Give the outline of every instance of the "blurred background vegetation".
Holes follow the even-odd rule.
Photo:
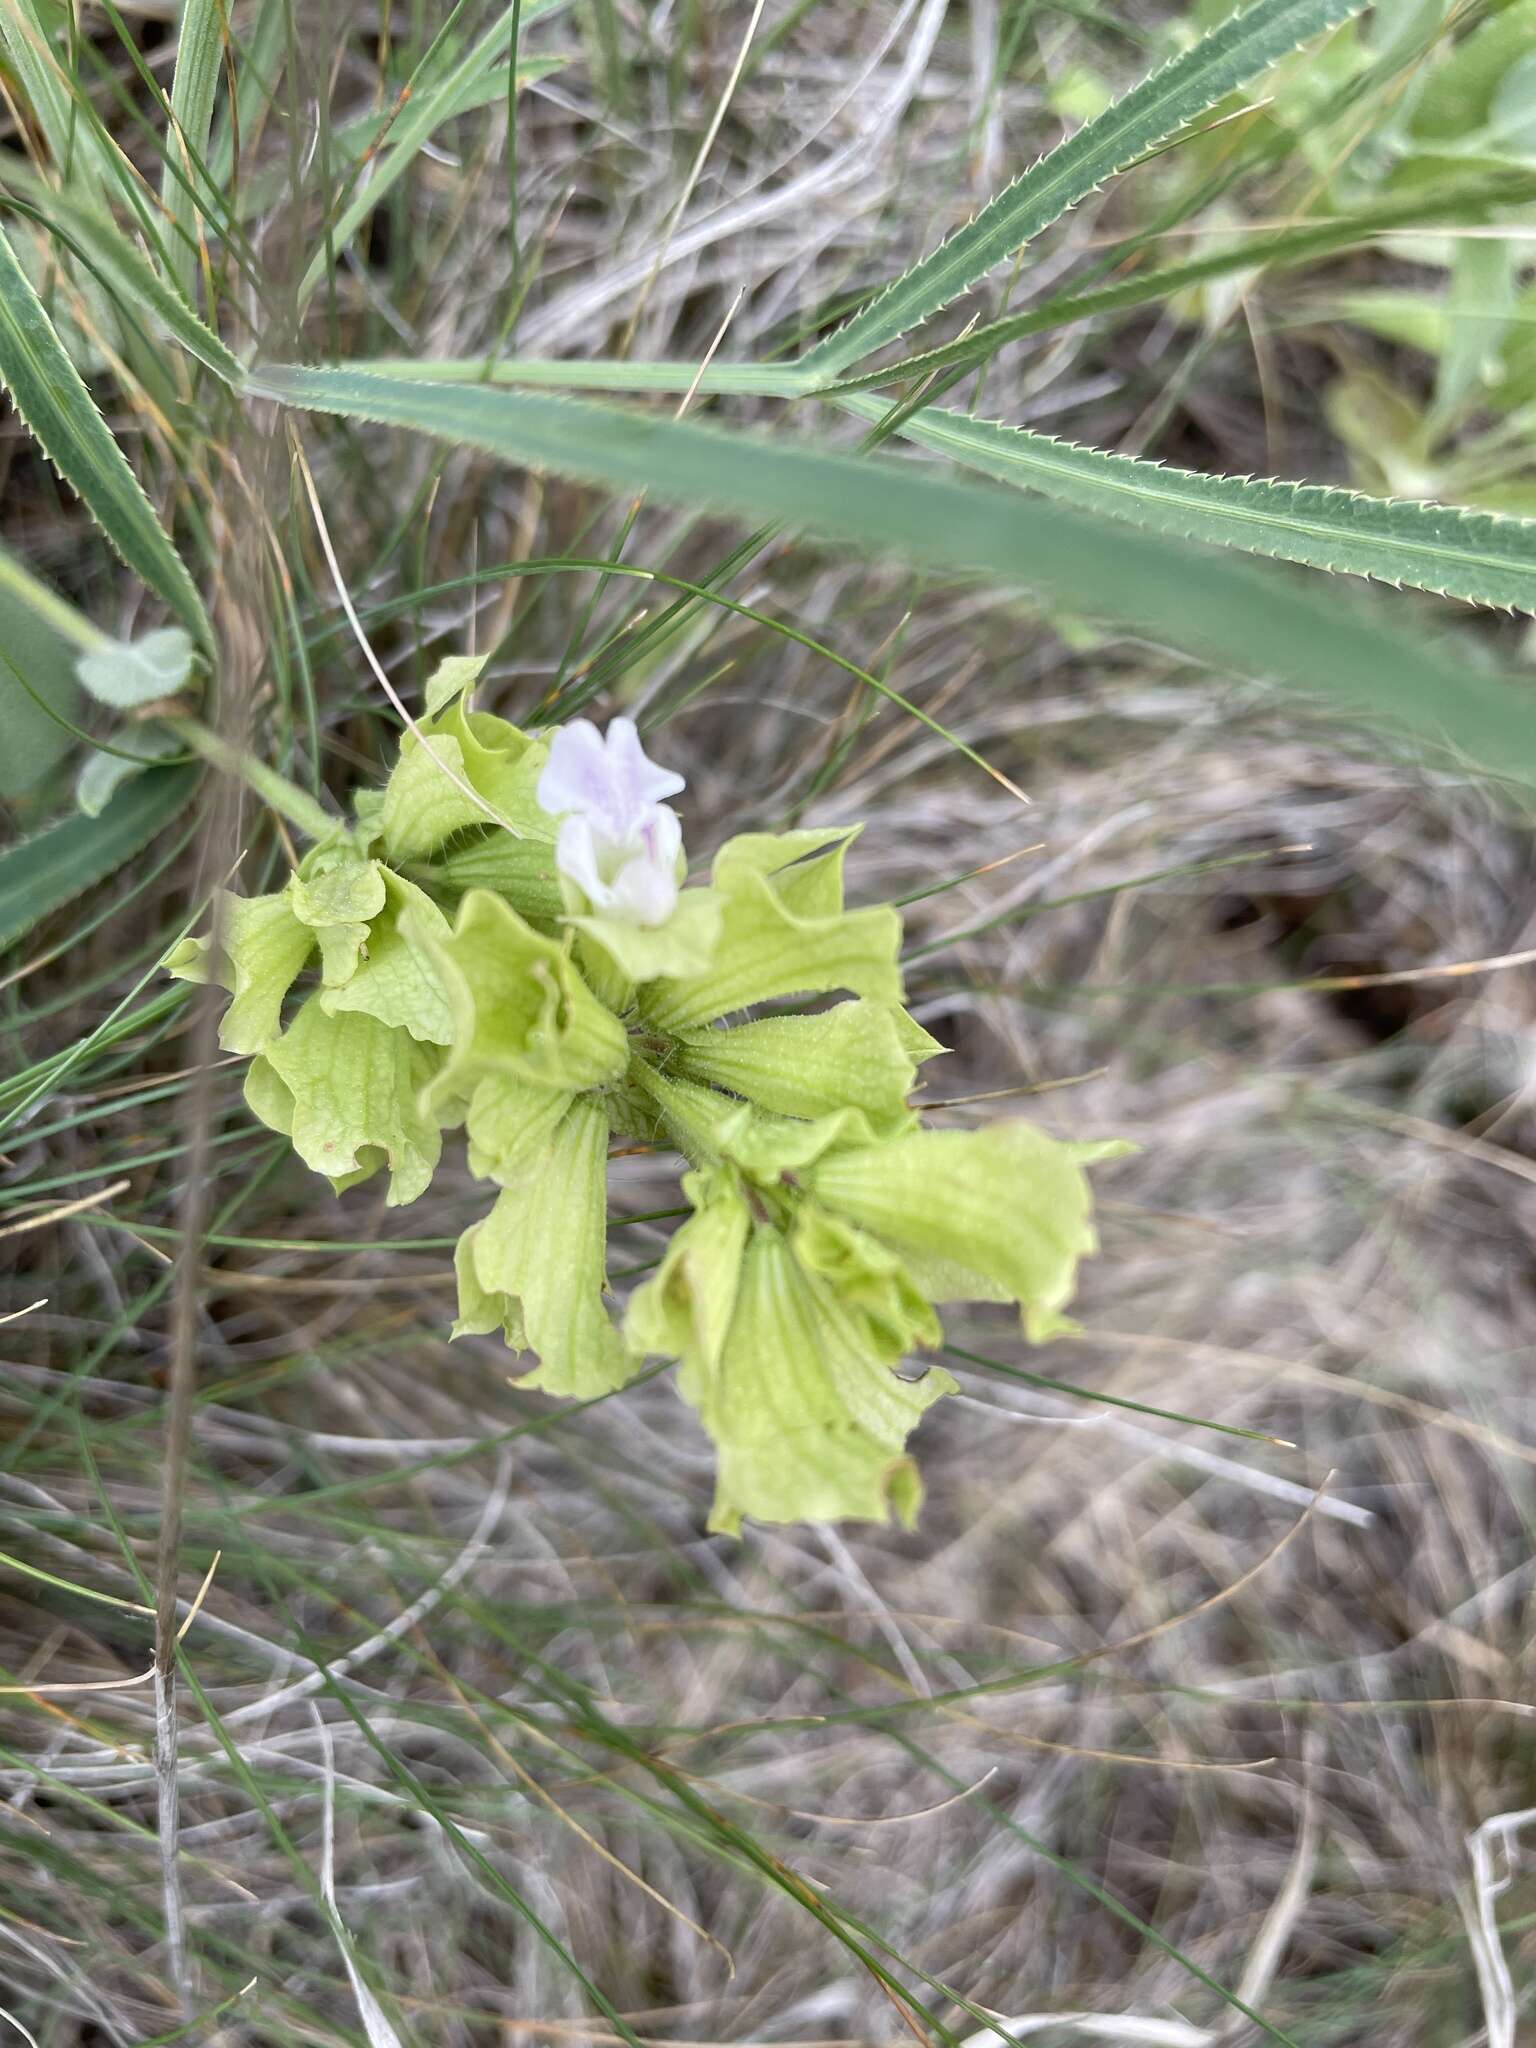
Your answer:
[[[943,355],[816,407],[774,378],[1063,138],[1229,16],[1221,1],[836,0],[227,0],[0,0],[0,187],[7,378],[22,405],[0,417],[0,975],[7,1055],[0,1078],[0,2034],[44,2044],[510,2042],[1356,2044],[1514,2048],[1532,2026],[1536,1892],[1519,1852],[1536,1793],[1532,1633],[1536,1151],[1529,717],[1536,485],[1536,4],[1392,0],[1309,38],[1146,148],[896,348]],[[849,869],[856,899],[905,901],[914,1012],[949,1048],[926,1093],[941,1120],[1027,1111],[1064,1135],[1132,1137],[1140,1155],[1101,1175],[1103,1255],[1085,1275],[1082,1338],[1028,1353],[990,1310],[953,1326],[964,1393],[924,1421],[920,1528],[770,1528],[708,1538],[709,1448],[664,1373],[578,1410],[518,1391],[494,1342],[446,1344],[452,1243],[481,1203],[466,1173],[399,1215],[371,1183],[332,1199],[242,1107],[238,1062],[204,1057],[193,1004],[157,964],[234,862],[248,893],[280,881],[293,853],[283,818],[168,754],[167,697],[322,801],[376,781],[439,658],[489,650],[483,702],[517,720],[626,709],[682,771],[690,848],[745,827],[868,819]],[[240,384],[255,359],[469,361],[477,402],[544,373],[811,455],[877,438],[903,489],[981,471],[976,507],[1103,517],[1102,584],[954,587],[927,539],[840,550],[740,516],[753,486],[604,488],[603,414],[569,415],[599,452],[525,466],[475,442],[284,409]],[[1418,653],[1454,685],[1410,719],[1328,720],[1264,676],[1303,668],[1301,639],[1228,662],[1125,614],[1126,521],[1311,562],[1253,583],[1314,636],[1361,634],[1357,697],[1387,707]],[[659,1258],[670,1173],[642,1155],[616,1165],[615,1289]],[[1204,499],[1178,476],[1285,479],[1455,508],[1396,526],[1354,499]],[[1427,587],[1305,610],[1332,558]],[[189,1623],[169,1725],[151,1680],[156,1596]],[[1191,554],[1168,603],[1197,617],[1236,557]],[[184,1455],[168,1425],[179,1316],[198,1367]],[[146,637],[180,620],[194,652],[145,667]],[[180,1786],[180,1849],[164,1857],[167,1758]],[[1140,470],[1084,468],[1062,446],[1146,458]],[[1500,677],[1497,732],[1458,724]],[[1029,442],[965,440],[972,420],[1029,430]]]

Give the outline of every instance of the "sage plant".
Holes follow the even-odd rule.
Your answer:
[[[576,721],[544,737],[470,707],[478,662],[456,657],[441,668],[384,789],[358,795],[352,821],[313,846],[280,892],[218,902],[213,935],[177,947],[169,971],[230,991],[220,1042],[248,1060],[247,1104],[339,1191],[387,1171],[389,1204],[414,1202],[431,1185],[447,1133],[464,1132],[469,1170],[495,1193],[457,1247],[458,1312],[452,1335],[495,1333],[537,1362],[519,1384],[584,1399],[617,1390],[653,1355],[678,1359],[677,1387],[715,1443],[718,1481],[709,1527],[735,1533],[745,1516],[765,1520],[915,1517],[922,1488],[906,1442],[925,1409],[956,1386],[944,1369],[898,1374],[902,1361],[942,1343],[941,1306],[954,1301],[1014,1302],[1033,1341],[1062,1332],[1079,1258],[1095,1248],[1086,1166],[1121,1147],[1060,1141],[1020,1118],[969,1131],[928,1128],[911,1100],[920,1068],[943,1049],[903,1007],[898,910],[844,905],[843,864],[856,827],[739,834],[719,846],[707,882],[689,882],[677,812],[683,778],[649,761],[633,723]],[[606,1284],[607,1158],[615,1140],[681,1154],[688,1210],[657,1270],[617,1314]]]

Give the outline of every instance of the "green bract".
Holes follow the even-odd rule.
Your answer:
[[[560,1395],[587,1398],[621,1387],[636,1368],[603,1306],[608,1121],[591,1096],[573,1098],[539,1144],[526,1152],[520,1186],[502,1191],[488,1217],[465,1233],[456,1255],[461,1310],[453,1334],[502,1330],[510,1346],[537,1352],[541,1364],[522,1383]]]
[[[664,1032],[674,1033],[711,1023],[757,1002],[840,989],[898,1004],[903,990],[897,961],[901,930],[899,914],[890,906],[848,912],[843,907],[842,866],[852,834],[846,831],[797,831],[780,835],[750,834],[727,841],[715,858],[711,884],[721,908],[721,930],[707,971],[664,977],[644,989],[641,999],[642,1014]]]
[[[386,1164],[391,1172],[387,1201],[393,1206],[413,1201],[429,1184],[441,1151],[440,1126],[422,1109],[422,1092],[432,1073],[432,1056],[406,1033],[359,1012],[332,1017],[323,1007],[323,993],[308,996],[288,1028],[253,1061],[246,1082],[246,1101],[264,1123],[288,1136],[305,1164],[330,1178],[338,1190],[367,1178]]]
[[[386,1169],[390,1204],[412,1202],[430,1185],[447,1133],[462,1130],[470,1173],[496,1190],[485,1215],[459,1241],[457,1335],[495,1333],[536,1360],[521,1385],[588,1400],[620,1388],[651,1354],[679,1360],[678,1388],[716,1444],[719,1471],[710,1528],[736,1532],[744,1519],[914,1518],[922,1488],[906,1442],[923,1412],[955,1382],[903,1361],[942,1344],[941,1302],[1012,1301],[1034,1341],[1063,1331],[1079,1258],[1095,1248],[1085,1167],[1121,1147],[1060,1142],[1022,1120],[971,1131],[925,1129],[910,1100],[921,1064],[943,1050],[903,1009],[898,912],[844,905],[848,829],[742,834],[718,849],[708,882],[686,887],[676,816],[659,802],[680,780],[647,760],[634,728],[616,720],[605,739],[584,722],[540,738],[468,706],[478,661],[445,662],[384,790],[359,794],[353,820],[311,848],[281,891],[253,898],[219,895],[210,933],[173,951],[169,972],[229,990],[220,1043],[246,1057],[249,1107],[339,1190]],[[683,1154],[689,1216],[620,1316],[605,1281],[607,1156],[614,1137]]]

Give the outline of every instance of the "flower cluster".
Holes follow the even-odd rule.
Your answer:
[[[543,738],[469,707],[477,662],[447,662],[384,790],[358,796],[353,824],[313,847],[280,893],[219,900],[213,935],[177,948],[169,971],[231,992],[220,1042],[248,1058],[247,1103],[339,1190],[387,1170],[389,1203],[410,1203],[431,1183],[447,1132],[463,1131],[470,1170],[497,1193],[457,1246],[458,1334],[495,1332],[538,1362],[521,1384],[580,1399],[617,1389],[653,1354],[679,1359],[678,1387],[716,1443],[719,1479],[710,1524],[915,1514],[921,1487],[905,1443],[923,1411],[955,1384],[939,1367],[905,1378],[895,1366],[943,1339],[937,1308],[956,1299],[1016,1302],[1032,1339],[1062,1329],[1079,1257],[1095,1248],[1085,1165],[1120,1148],[1058,1142],[1023,1120],[969,1132],[927,1129],[909,1103],[920,1065],[942,1050],[903,1008],[897,910],[844,906],[845,829],[739,835],[719,848],[708,881],[686,886],[680,822],[666,802],[684,783],[648,760],[633,724],[575,722]],[[606,1285],[606,1162],[615,1138],[680,1152],[690,1214],[617,1321]]]

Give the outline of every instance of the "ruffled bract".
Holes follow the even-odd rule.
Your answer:
[[[444,663],[384,790],[360,793],[353,823],[312,848],[278,892],[217,898],[210,933],[175,949],[169,972],[229,990],[220,1043],[246,1057],[249,1106],[338,1190],[385,1170],[390,1204],[414,1201],[431,1183],[447,1134],[463,1131],[470,1171],[496,1192],[458,1246],[458,1336],[496,1335],[534,1359],[521,1384],[586,1401],[613,1393],[652,1355],[679,1360],[677,1385],[717,1447],[714,1530],[761,1520],[914,1517],[922,1488],[907,1442],[923,1413],[955,1383],[916,1355],[942,1346],[941,1303],[1011,1300],[1033,1341],[1062,1332],[1079,1260],[1095,1249],[1086,1167],[1120,1147],[1061,1142],[1022,1120],[971,1131],[926,1129],[911,1099],[922,1064],[943,1050],[903,1008],[898,911],[844,904],[849,828],[742,834],[720,846],[707,884],[685,887],[681,824],[666,803],[683,779],[649,760],[632,723],[576,721],[546,739],[469,708],[479,660]],[[688,1216],[621,1315],[606,1280],[606,1156],[615,1137],[683,1154]]]

